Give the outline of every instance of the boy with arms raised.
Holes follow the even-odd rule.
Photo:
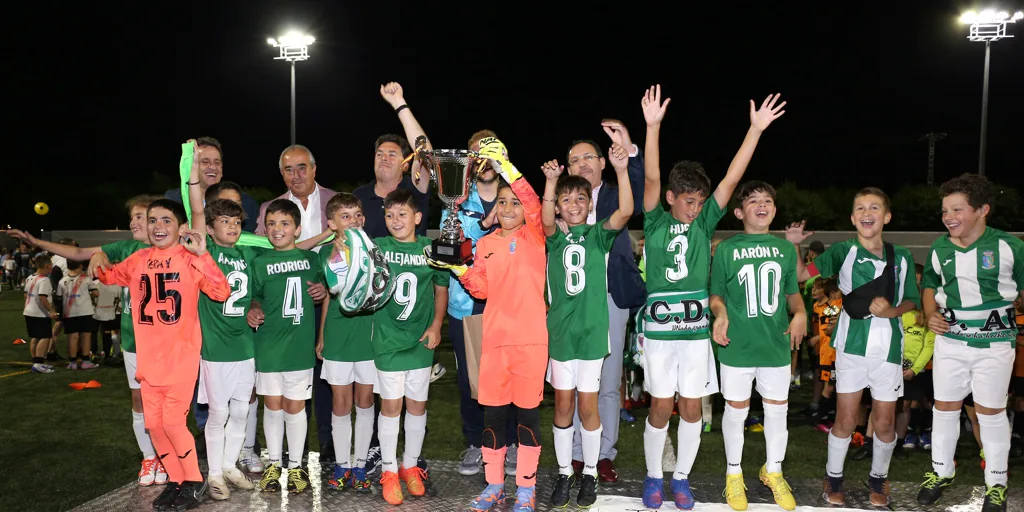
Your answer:
[[[258,255],[253,261],[253,286],[252,307],[264,312],[258,319],[249,314],[250,325],[258,326],[254,338],[257,394],[264,396],[264,432],[267,445],[269,462],[258,485],[262,491],[279,492],[284,438],[287,437],[289,449],[287,491],[302,493],[310,484],[308,473],[300,466],[308,425],[304,402],[311,398],[315,355],[308,345],[315,335],[314,300],[306,291],[307,283],[323,283],[324,277],[315,252],[296,248],[295,241],[300,232],[300,211],[296,204],[286,199],[276,199],[267,206],[264,222],[268,239],[275,249]]]
[[[766,463],[761,467],[759,479],[773,491],[776,502],[787,511],[797,507],[792,493],[781,472],[788,442],[787,419],[790,371],[790,351],[798,349],[806,330],[806,313],[796,277],[796,262],[800,256],[791,243],[768,233],[776,212],[774,187],[762,181],[749,181],[736,191],[738,206],[733,213],[743,222],[744,232],[723,241],[718,247],[712,263],[710,308],[714,316],[713,337],[719,348],[722,394],[726,401],[722,427],[727,463],[725,497],[733,510],[746,510],[747,503],[741,465],[744,436],[744,425],[750,405],[751,385],[754,380],[763,402]]]
[[[372,344],[381,402],[378,429],[382,459],[381,480],[383,497],[390,505],[400,505],[404,499],[399,480],[404,481],[408,492],[414,496],[424,496],[426,472],[417,465],[426,431],[426,405],[434,350],[440,342],[440,330],[447,308],[449,274],[428,265],[424,250],[431,245],[431,239],[416,235],[416,229],[422,218],[417,199],[410,191],[400,188],[388,194],[384,200],[385,222],[391,236],[378,238],[374,241],[388,263],[395,288],[391,300],[373,314]],[[397,459],[397,447],[403,399],[406,409],[404,428],[404,454],[401,464]]]
[[[832,505],[844,505],[843,468],[860,409],[863,390],[870,389],[872,400],[871,419],[874,429],[871,470],[869,474],[870,501],[873,506],[889,506],[890,488],[887,476],[896,441],[895,423],[896,403],[903,390],[903,331],[901,318],[904,313],[915,310],[920,300],[915,278],[913,257],[908,249],[883,242],[882,230],[891,218],[889,197],[879,189],[869,186],[855,194],[851,219],[857,231],[857,238],[833,244],[806,267],[798,261],[798,277],[802,282],[814,276],[831,277],[836,275],[843,297],[843,307],[830,340],[836,352],[835,364],[837,401],[835,422],[828,437],[828,452],[823,498]],[[787,239],[797,245],[811,234],[803,231],[803,222],[787,228]]]
[[[373,431],[374,411],[373,385],[377,381],[371,341],[373,333],[373,313],[348,315],[341,310],[340,293],[329,298],[329,306],[323,308],[320,328],[321,332],[316,350],[317,356],[324,361],[320,377],[332,386],[333,405],[332,432],[335,461],[333,474],[327,485],[341,490],[346,486],[362,491],[370,491],[370,482],[365,472],[366,459]],[[345,233],[346,228],[360,229],[364,221],[361,203],[357,197],[348,193],[338,193],[329,200],[325,209],[328,227],[334,232],[335,238],[331,248],[320,251],[320,264],[329,280],[333,273],[340,282],[348,271],[349,264]],[[355,460],[352,462],[353,430],[351,413],[353,402],[356,409],[355,428]]]
[[[992,184],[979,175],[965,174],[944,183],[940,188],[942,199],[942,221],[950,233],[932,244],[922,279],[924,312],[930,329],[936,334],[933,359],[935,405],[933,411],[932,442],[933,471],[928,472],[918,496],[921,505],[934,504],[955,476],[954,456],[959,435],[960,408],[965,397],[972,392],[985,453],[985,483],[987,488],[982,512],[1006,511],[1007,464],[1010,446],[1010,426],[1005,412],[1007,391],[1013,370],[1015,337],[1020,326],[1016,324],[1013,303],[1024,290],[1024,242],[1008,233],[986,226],[995,198]]]
[[[563,168],[554,160],[541,166],[546,178],[541,218],[549,254],[547,269],[547,284],[550,307],[547,318],[549,345],[548,381],[555,390],[554,444],[559,473],[551,498],[552,505],[561,508],[569,504],[571,488],[576,484],[572,463],[573,413],[578,407],[582,428],[583,474],[577,501],[579,507],[590,507],[596,500],[598,459],[600,455],[602,427],[598,413],[598,397],[602,367],[609,352],[607,274],[606,262],[615,237],[628,221],[633,211],[633,199],[627,170],[628,150],[614,144],[608,154],[618,178],[619,208],[609,217],[591,225],[586,222],[593,207],[591,183],[581,176],[562,176]],[[555,224],[556,212],[565,221],[569,233],[563,233]],[[616,359],[608,364],[622,364]]]
[[[187,229],[187,219],[183,206],[170,200],[161,199],[151,203],[147,211],[148,233],[153,246],[134,253],[124,261],[109,268],[99,268],[97,278],[103,283],[124,286],[137,291],[133,298],[131,317],[136,329],[138,345],[136,379],[142,384],[142,397],[147,411],[146,426],[171,482],[153,503],[156,510],[193,508],[201,502],[206,489],[196,456],[194,439],[185,422],[198,375],[202,337],[198,316],[198,297],[200,291],[219,301],[227,299],[231,290],[223,274],[206,250],[206,237]],[[179,243],[179,237],[185,237],[186,244]]]
[[[644,200],[645,251],[648,299],[643,320],[645,343],[644,365],[647,385],[652,398],[644,435],[644,446],[647,471],[643,493],[644,506],[659,509],[663,500],[662,458],[669,420],[679,392],[678,456],[671,487],[676,507],[689,510],[695,505],[688,478],[699,447],[702,424],[701,398],[718,390],[708,319],[708,288],[711,238],[736,186],[744,173],[764,129],[784,113],[785,102],[775,105],[780,95],[768,96],[758,110],[750,101],[750,127],[724,178],[712,194],[709,180],[700,164],[686,161],[676,164],[670,173],[666,196],[670,212],[661,207],[661,178],[659,142],[661,123],[670,100],[661,101],[661,85],[650,88],[642,101],[647,127]]]

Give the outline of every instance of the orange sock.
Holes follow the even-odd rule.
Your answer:
[[[532,487],[536,485],[536,475],[539,463],[539,459],[541,452],[541,446],[526,446],[520,445],[518,449],[516,476],[516,483],[518,487]]]
[[[483,458],[486,482],[489,484],[503,484],[505,477],[505,470],[504,466],[506,453],[506,449],[504,446],[499,450],[483,447],[485,448],[481,448]]]

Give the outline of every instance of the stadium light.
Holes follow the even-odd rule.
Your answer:
[[[983,81],[981,129],[980,139],[978,173],[981,177],[985,175],[985,165],[987,130],[987,119],[990,61],[991,43],[1012,36],[1006,34],[1007,25],[1024,19],[1024,12],[1018,11],[1011,16],[1008,12],[989,8],[979,12],[971,11],[963,12],[959,19],[961,23],[970,25],[970,31],[968,39],[973,42],[985,42],[984,76]]]
[[[316,40],[312,36],[295,31],[290,31],[277,39],[268,38],[267,43],[279,49],[279,56],[274,60],[284,60],[290,63],[291,75],[291,100],[290,127],[291,145],[296,144],[296,79],[295,62],[309,60],[308,48]]]

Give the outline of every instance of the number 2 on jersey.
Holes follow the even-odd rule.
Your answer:
[[[227,274],[226,278],[230,287],[233,290],[228,299],[224,302],[223,311],[224,316],[229,317],[237,317],[242,316],[246,313],[243,307],[235,305],[237,301],[246,296],[248,292],[248,277],[245,273],[237,271],[233,271]]]
[[[300,325],[303,314],[303,306],[301,281],[300,277],[288,277],[286,281],[286,287],[284,299],[282,307],[282,316],[285,318],[291,318],[294,325]]]
[[[754,264],[747,264],[742,266],[738,273],[739,284],[745,288],[747,312],[749,318],[757,317],[759,311],[766,316],[773,316],[778,309],[782,271],[778,262],[772,261],[766,261],[759,266],[755,275]]]
[[[397,279],[393,298],[397,304],[404,306],[397,319],[403,321],[408,319],[415,307],[417,296],[417,291],[418,279],[416,275],[410,272],[406,272],[399,275]]]

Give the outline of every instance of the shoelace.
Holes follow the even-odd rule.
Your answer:
[[[933,472],[927,472],[925,476],[925,482],[921,483],[920,487],[928,489],[935,489],[938,482],[939,478],[937,474]]]
[[[729,498],[736,498],[745,497],[745,491],[747,490],[744,484],[741,479],[739,485],[726,485],[726,488],[723,492],[723,496]]]
[[[789,491],[791,495],[791,488],[788,483],[781,474],[769,474],[768,478],[771,483],[771,489],[776,500],[780,499],[784,495],[783,491]]]
[[[154,459],[144,459],[142,462],[142,468],[140,469],[139,476],[143,476],[143,475],[151,472],[155,473],[158,463],[158,459],[152,458]]]
[[[380,484],[383,485],[394,484],[398,485],[398,477],[397,473],[391,472],[384,472],[380,479]]]
[[[1001,505],[1005,502],[1006,496],[1005,496],[1007,489],[1001,486],[993,486],[988,488],[986,492],[986,496],[989,500],[989,502],[995,505]]]
[[[260,481],[260,487],[264,488],[270,483],[279,479],[280,477],[280,467],[276,464],[272,464],[266,468]]]
[[[412,476],[418,477],[421,481],[427,479],[429,474],[421,468],[417,466],[406,470],[405,474],[409,477],[414,477]]]
[[[308,474],[306,477],[306,481],[303,480],[302,476],[306,473],[304,469],[299,468],[296,470],[289,470],[288,481],[297,487],[309,485],[307,484],[308,478]]]

